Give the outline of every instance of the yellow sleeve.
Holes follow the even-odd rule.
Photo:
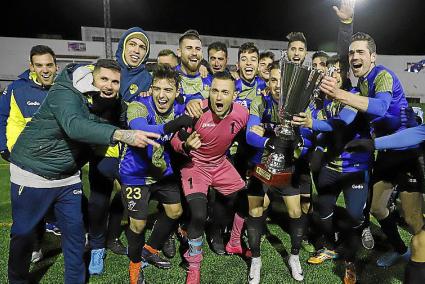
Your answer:
[[[27,122],[31,121],[31,117],[25,119],[14,97],[14,93],[12,92],[11,96],[10,111],[9,116],[7,122],[6,128],[7,146],[9,151],[11,151],[18,137],[25,127]]]

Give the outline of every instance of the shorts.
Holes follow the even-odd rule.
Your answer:
[[[232,164],[225,158],[219,165],[199,165],[191,163],[184,167],[181,171],[183,191],[185,196],[195,193],[201,193],[207,195],[209,186],[211,186],[224,196],[237,192],[245,187],[245,183],[240,176]]]
[[[424,178],[424,159],[422,154],[419,149],[407,149],[398,151],[390,150],[382,151],[378,153],[373,169],[372,180],[372,184],[382,181],[388,182],[398,186],[398,191],[417,192],[423,192]]]
[[[146,220],[148,215],[148,207],[151,196],[162,204],[175,204],[180,203],[180,188],[176,179],[172,178],[168,178],[150,185],[127,185],[123,184],[121,192],[124,206],[127,208],[129,217],[139,220]]]

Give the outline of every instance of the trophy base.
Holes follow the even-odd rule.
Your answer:
[[[282,187],[283,186],[289,185],[291,182],[292,175],[292,171],[281,172],[277,173],[274,174],[268,171],[266,166],[263,164],[258,164],[255,168],[252,174],[261,181],[266,184],[270,186]]]

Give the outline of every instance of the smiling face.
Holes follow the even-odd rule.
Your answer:
[[[307,54],[306,46],[305,46],[304,42],[300,41],[294,41],[290,43],[288,47],[287,52],[288,59],[292,62],[299,64],[302,64]]]
[[[210,49],[208,53],[208,58],[211,69],[213,73],[224,71],[227,65],[227,56],[225,52],[221,50]]]
[[[264,57],[259,61],[258,72],[259,76],[266,81],[268,81],[270,77],[270,72],[268,67],[273,61],[272,59],[268,57]]]
[[[168,112],[173,105],[177,94],[177,89],[175,81],[167,78],[161,79],[154,78],[151,88],[152,95],[156,108],[158,112],[163,114]]]
[[[178,55],[181,59],[182,68],[185,73],[190,75],[194,75],[198,72],[201,61],[203,57],[202,52],[202,45],[200,39],[193,39],[185,38],[180,44],[180,46],[177,51]]]
[[[278,101],[280,96],[280,92],[281,86],[280,87],[281,81],[281,74],[280,69],[276,68],[275,68],[270,71],[270,78],[268,82],[268,86],[273,97],[275,101]]]
[[[312,61],[312,64],[313,68],[323,72],[324,73],[325,73],[327,69],[326,67],[326,63],[327,59],[324,57],[323,57],[317,56],[319,57],[315,57]]]
[[[146,45],[141,39],[137,38],[132,38],[126,42],[124,52],[124,58],[126,63],[131,67],[136,67],[140,65],[144,59],[147,52],[148,47]]]
[[[120,85],[120,72],[116,70],[101,67],[93,72],[93,85],[100,90],[100,97],[107,98],[113,98],[118,96]]]
[[[244,52],[239,55],[239,60],[238,64],[241,78],[245,80],[246,81],[251,82],[255,77],[257,72],[258,66],[258,53],[254,52]]]
[[[212,82],[209,94],[210,106],[212,110],[219,118],[223,119],[228,113],[230,109],[231,105],[233,101],[236,97],[234,84],[233,80],[227,79],[221,79],[215,78]]]
[[[363,77],[367,75],[375,65],[376,57],[376,53],[371,53],[368,47],[367,41],[361,41],[355,41],[350,44],[349,51],[349,63],[355,77]]]
[[[36,81],[44,86],[48,86],[52,85],[57,71],[57,66],[54,61],[54,59],[52,55],[48,53],[40,55],[33,55],[31,59],[30,67],[30,71],[36,73]]]

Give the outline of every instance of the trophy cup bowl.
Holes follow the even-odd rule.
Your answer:
[[[281,124],[276,127],[275,132],[277,138],[274,145],[274,150],[267,158],[267,162],[256,165],[253,175],[269,186],[285,186],[290,184],[293,170],[293,161],[294,143],[297,136],[291,122],[293,116],[306,110],[323,76],[319,71],[306,66],[302,66],[292,62],[281,60],[281,89],[278,107],[279,119]]]

